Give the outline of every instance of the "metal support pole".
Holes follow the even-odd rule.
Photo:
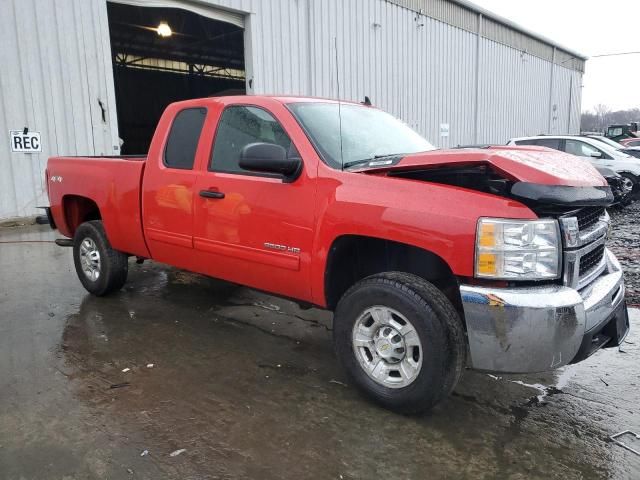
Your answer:
[[[478,16],[476,46],[476,64],[475,73],[476,79],[474,105],[474,112],[475,116],[474,121],[474,143],[480,143],[479,136],[479,118],[480,74],[480,65],[481,43],[483,23],[483,15],[478,13]]]
[[[549,99],[548,120],[548,124],[547,133],[552,134],[553,132],[551,131],[553,112],[552,108],[553,104],[554,82],[554,78],[556,58],[556,46],[553,47],[552,62],[550,80],[550,92]]]
[[[571,75],[570,80],[569,102],[568,111],[568,117],[567,132],[568,134],[572,133],[571,130],[572,105],[573,98],[573,78]]]

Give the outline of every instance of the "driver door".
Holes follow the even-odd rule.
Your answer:
[[[204,268],[209,275],[267,291],[301,299],[311,300],[310,281],[310,264],[314,227],[314,175],[309,174],[309,165],[304,165],[301,175],[291,183],[284,182],[282,176],[245,171],[239,166],[240,152],[248,144],[259,142],[276,144],[285,148],[291,157],[299,154],[291,136],[271,112],[265,108],[249,104],[236,103],[226,106],[221,114],[213,143],[212,153],[205,171],[201,172],[195,190],[194,248],[202,260]],[[283,106],[281,115],[289,115]]]

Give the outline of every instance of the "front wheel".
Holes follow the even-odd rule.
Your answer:
[[[115,250],[111,247],[100,219],[83,223],[77,228],[74,237],[73,254],[75,267],[79,280],[87,291],[97,296],[103,296],[120,289],[126,281],[128,273],[128,256],[124,253]]]
[[[417,276],[396,272],[390,272],[369,277],[354,285],[342,298],[338,304],[334,318],[334,343],[337,354],[353,383],[372,399],[386,408],[402,413],[416,413],[428,410],[450,394],[457,382],[463,369],[465,357],[465,344],[462,323],[458,314],[449,300],[432,284]]]

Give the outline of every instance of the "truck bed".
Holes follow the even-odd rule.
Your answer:
[[[141,183],[145,164],[146,156],[97,156],[53,157],[49,159],[47,170],[47,181],[52,215],[61,233],[71,238],[74,229],[73,224],[77,221],[74,216],[78,209],[86,208],[87,201],[100,206],[100,216],[113,248],[131,254],[145,257],[149,255],[143,236],[141,212]],[[78,204],[77,208],[66,208],[65,205]]]

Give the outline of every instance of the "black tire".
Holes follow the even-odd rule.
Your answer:
[[[627,205],[638,199],[640,196],[640,179],[636,176],[632,174],[624,172],[626,173],[620,173],[621,176],[626,178],[633,183],[633,188],[631,193],[627,197],[623,203],[623,205]]]
[[[128,255],[113,249],[110,244],[105,233],[102,221],[95,220],[83,223],[77,228],[74,236],[73,255],[76,272],[80,281],[86,290],[95,296],[103,296],[118,290],[125,284],[128,273]],[[95,279],[90,279],[83,269],[80,251],[82,242],[88,239],[94,242],[100,259],[99,276]]]
[[[384,407],[399,413],[412,414],[427,411],[440,402],[454,390],[465,364],[466,348],[465,337],[460,317],[448,298],[431,283],[414,275],[398,272],[388,272],[369,277],[359,282],[347,291],[338,303],[334,317],[334,347],[339,358],[352,382],[370,398]],[[400,388],[388,388],[371,378],[360,364],[352,342],[352,334],[355,323],[365,310],[376,305],[390,307],[405,316],[414,327],[420,339],[422,354],[422,367],[412,383]]]

